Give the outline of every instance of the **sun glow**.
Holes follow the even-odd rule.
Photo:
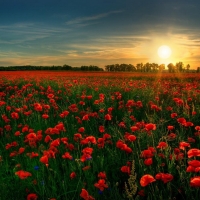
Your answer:
[[[166,46],[167,45],[163,45],[159,47],[157,52],[160,58],[166,59],[170,57],[172,51],[171,51],[170,47]]]

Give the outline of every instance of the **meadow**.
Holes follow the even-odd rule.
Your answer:
[[[18,72],[0,72],[0,200],[24,200],[113,200],[133,199],[142,200],[154,200],[161,199],[166,200],[187,199],[194,200],[199,199],[200,193],[200,101],[200,78],[198,74],[176,73],[116,73],[98,72],[94,73],[72,72]]]

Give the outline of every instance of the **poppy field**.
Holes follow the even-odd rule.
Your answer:
[[[185,73],[180,74],[166,73],[161,74],[135,73],[118,73],[98,72],[94,73],[68,72],[26,72],[0,72],[0,199],[23,200],[108,200],[114,199],[151,200],[162,199],[167,200],[186,199],[197,200],[200,194],[200,75]]]

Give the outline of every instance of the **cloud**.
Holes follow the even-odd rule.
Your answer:
[[[84,17],[80,17],[70,20],[65,23],[68,25],[80,25],[84,23],[85,25],[89,25],[92,21],[96,21],[100,19],[104,18],[112,14],[120,13],[124,11],[120,10],[122,11],[119,10],[117,11],[112,11],[104,13],[103,13],[96,15]]]

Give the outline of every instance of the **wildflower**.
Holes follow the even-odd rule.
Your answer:
[[[35,171],[39,170],[39,166],[34,166],[34,170],[37,170]]]
[[[150,158],[154,156],[153,152],[152,151],[148,149],[149,150],[146,150],[142,151],[141,156],[141,157],[146,158]]]
[[[70,175],[70,178],[73,179],[76,177],[76,173],[74,172],[73,171]]]
[[[122,165],[121,170],[123,173],[128,173],[129,175],[131,171],[130,166],[123,166]]]
[[[80,192],[80,197],[84,199],[85,200],[96,200],[91,196],[90,196],[88,192],[86,191],[88,190],[82,189],[81,194]]]
[[[69,154],[71,153],[67,152],[63,155],[62,154],[62,158],[72,160],[74,158]]]
[[[25,150],[25,148],[24,147],[20,147],[18,151],[18,154],[22,154]]]
[[[19,119],[19,116],[17,112],[12,112],[11,114],[11,118],[14,119]]]
[[[197,177],[192,177],[190,180],[190,186],[193,187],[200,187],[200,176],[195,176]]]
[[[42,162],[42,163],[47,165],[48,163],[48,157],[49,156],[45,155],[40,158],[40,162]]]
[[[99,131],[100,133],[104,133],[105,131],[105,130],[104,126],[99,126]]]
[[[88,121],[89,119],[89,115],[87,114],[83,116],[82,119],[84,121]]]
[[[144,175],[143,175],[140,180],[140,185],[143,187],[145,187],[151,183],[156,181],[154,177],[152,175],[148,174]]]
[[[102,191],[106,188],[108,188],[108,185],[106,184],[104,179],[101,179],[96,183],[93,185],[96,187],[101,191]]]
[[[110,114],[106,114],[104,118],[106,119],[104,120],[111,121],[112,120],[112,116]]]
[[[137,139],[135,135],[129,135],[127,138],[128,140],[132,142],[136,140]]]
[[[106,179],[106,173],[104,172],[100,172],[98,175],[98,177],[102,179]]]
[[[200,161],[198,160],[191,160],[193,161],[189,161],[188,164],[189,165],[195,168],[200,167]]]
[[[145,125],[145,130],[147,131],[156,130],[156,125],[151,123]]]
[[[38,198],[38,196],[36,194],[32,193],[31,193],[27,195],[27,200],[37,200]]]
[[[199,157],[200,155],[200,150],[198,149],[195,148],[191,149],[187,152],[188,158],[194,157],[197,156]]]
[[[190,144],[186,142],[180,142],[179,145],[179,149],[185,150],[186,147],[190,148]]]
[[[174,118],[178,116],[177,113],[171,113],[171,118]]]
[[[157,173],[155,177],[158,181],[159,180],[163,181],[164,184],[170,182],[172,179],[173,181],[173,176],[171,174],[165,173],[158,173],[158,175]]]
[[[43,114],[42,117],[44,119],[48,119],[49,117],[49,115],[47,114]]]
[[[80,127],[78,130],[79,133],[81,133],[85,132],[85,128],[84,127]]]
[[[152,158],[148,158],[144,160],[144,164],[148,166],[152,165],[153,161]]]
[[[168,147],[168,144],[165,142],[159,142],[158,146],[157,147],[157,148],[162,149],[164,149]]]
[[[26,179],[28,177],[33,175],[29,172],[21,170],[20,170],[16,172],[15,171],[15,175],[16,175],[21,179]]]

